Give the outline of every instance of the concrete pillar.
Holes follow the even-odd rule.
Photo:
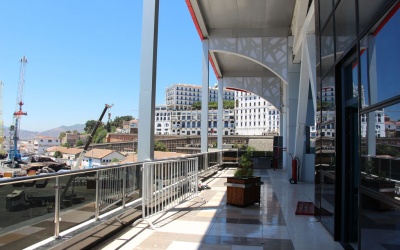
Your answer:
[[[201,153],[208,152],[208,114],[209,104],[208,106],[209,100],[209,72],[208,49],[209,47],[208,40],[206,39],[202,41],[203,52],[202,63],[202,100],[201,107],[202,105],[201,112]]]
[[[282,107],[280,115],[280,135],[282,135],[283,145],[283,149],[286,149],[286,150],[283,151],[282,158],[283,156],[282,162],[283,166],[283,170],[287,170],[287,159],[288,155],[287,151],[287,144],[288,140],[287,136],[288,130],[287,123],[288,125],[287,119],[288,121],[288,110],[287,106],[288,101],[287,96],[288,96],[287,92],[288,90],[287,83],[286,83],[282,81]]]
[[[289,37],[288,50],[288,107],[287,111],[288,115],[288,121],[287,128],[288,126],[287,143],[288,147],[287,148],[287,152],[294,155],[295,151],[295,142],[296,134],[297,123],[296,125],[297,119],[298,99],[300,76],[300,64],[293,64],[293,60],[291,54],[292,56],[293,37]],[[292,175],[291,164],[291,159],[290,155],[287,155],[287,178],[290,179]]]
[[[154,119],[155,105],[156,83],[157,48],[158,32],[158,24],[159,4],[159,0],[148,0],[143,2],[142,33],[141,57],[140,80],[139,111],[140,122],[138,132],[138,161],[154,160]]]
[[[217,130],[217,134],[218,132],[217,139],[217,146],[218,150],[222,150],[223,146],[223,130],[224,126],[223,111],[223,89],[224,87],[223,78],[219,78],[218,81],[218,111]]]

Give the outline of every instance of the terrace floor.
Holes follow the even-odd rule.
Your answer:
[[[286,177],[286,173],[281,170],[266,169],[253,171],[255,175],[260,175],[264,184],[261,187],[261,203],[242,208],[226,204],[226,188],[224,184],[226,177],[232,175],[234,169],[225,169],[206,182],[212,188],[199,192],[199,195],[208,202],[204,203],[200,197],[189,200],[164,213],[159,214],[149,219],[156,227],[155,231],[149,227],[147,222],[142,222],[134,227],[129,228],[95,248],[108,250],[121,249],[183,249],[187,250],[194,249],[200,249],[237,250],[241,249],[256,250],[266,249],[271,250],[275,249],[286,250],[294,249],[299,250],[324,249],[343,249],[339,243],[334,241],[330,234],[314,216],[295,214],[297,201],[314,201],[314,183],[300,183],[296,185],[290,184]]]

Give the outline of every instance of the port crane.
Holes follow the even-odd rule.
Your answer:
[[[9,130],[13,132],[12,139],[13,137],[13,145],[10,144],[10,149],[9,158],[12,162],[13,167],[17,166],[17,162],[21,160],[21,155],[18,149],[19,132],[20,124],[20,120],[22,116],[26,116],[27,112],[22,111],[22,107],[24,104],[22,100],[23,92],[25,81],[25,72],[27,61],[27,57],[23,56],[20,61],[20,70],[18,88],[17,101],[16,106],[16,110],[13,115],[14,115],[14,125],[11,126]],[[18,108],[19,105],[19,110]]]

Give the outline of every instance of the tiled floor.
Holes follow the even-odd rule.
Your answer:
[[[284,250],[289,249],[305,250],[316,249],[343,249],[338,242],[334,242],[331,236],[313,216],[295,215],[297,201],[312,201],[314,196],[314,188],[312,184],[302,183],[292,186],[286,178],[286,173],[281,170],[274,171],[269,169],[260,171],[255,170],[255,174],[260,174],[264,183],[261,187],[262,203],[243,208],[226,205],[226,188],[224,184],[226,177],[232,175],[232,170],[222,171],[207,184],[213,188],[198,193],[208,202],[205,203],[198,197],[184,203],[165,213],[156,216],[149,220],[157,227],[155,231],[149,227],[147,222],[142,222],[95,249],[169,249],[183,249],[187,250],[194,249],[200,249],[237,250],[241,249],[252,250],[267,249],[271,250],[276,249]]]

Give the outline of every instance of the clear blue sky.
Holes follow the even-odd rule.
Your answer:
[[[111,111],[112,117],[130,115],[141,118],[138,112],[140,76],[142,13],[142,0],[113,1],[109,0],[71,0],[65,1],[43,0],[38,1],[26,0],[0,0],[0,79],[3,83],[3,116],[4,126],[9,127],[12,122],[16,104],[20,65],[19,61],[24,55],[28,59],[23,96],[24,105],[22,109],[29,114],[21,118],[21,130],[42,131],[64,125],[84,124],[88,120],[97,120],[103,109],[105,104],[115,104]],[[165,88],[175,83],[184,83],[201,85],[201,66],[202,48],[200,40],[184,0],[160,1],[157,82],[156,104],[165,104]],[[210,85],[215,82],[214,72],[210,68]]]

